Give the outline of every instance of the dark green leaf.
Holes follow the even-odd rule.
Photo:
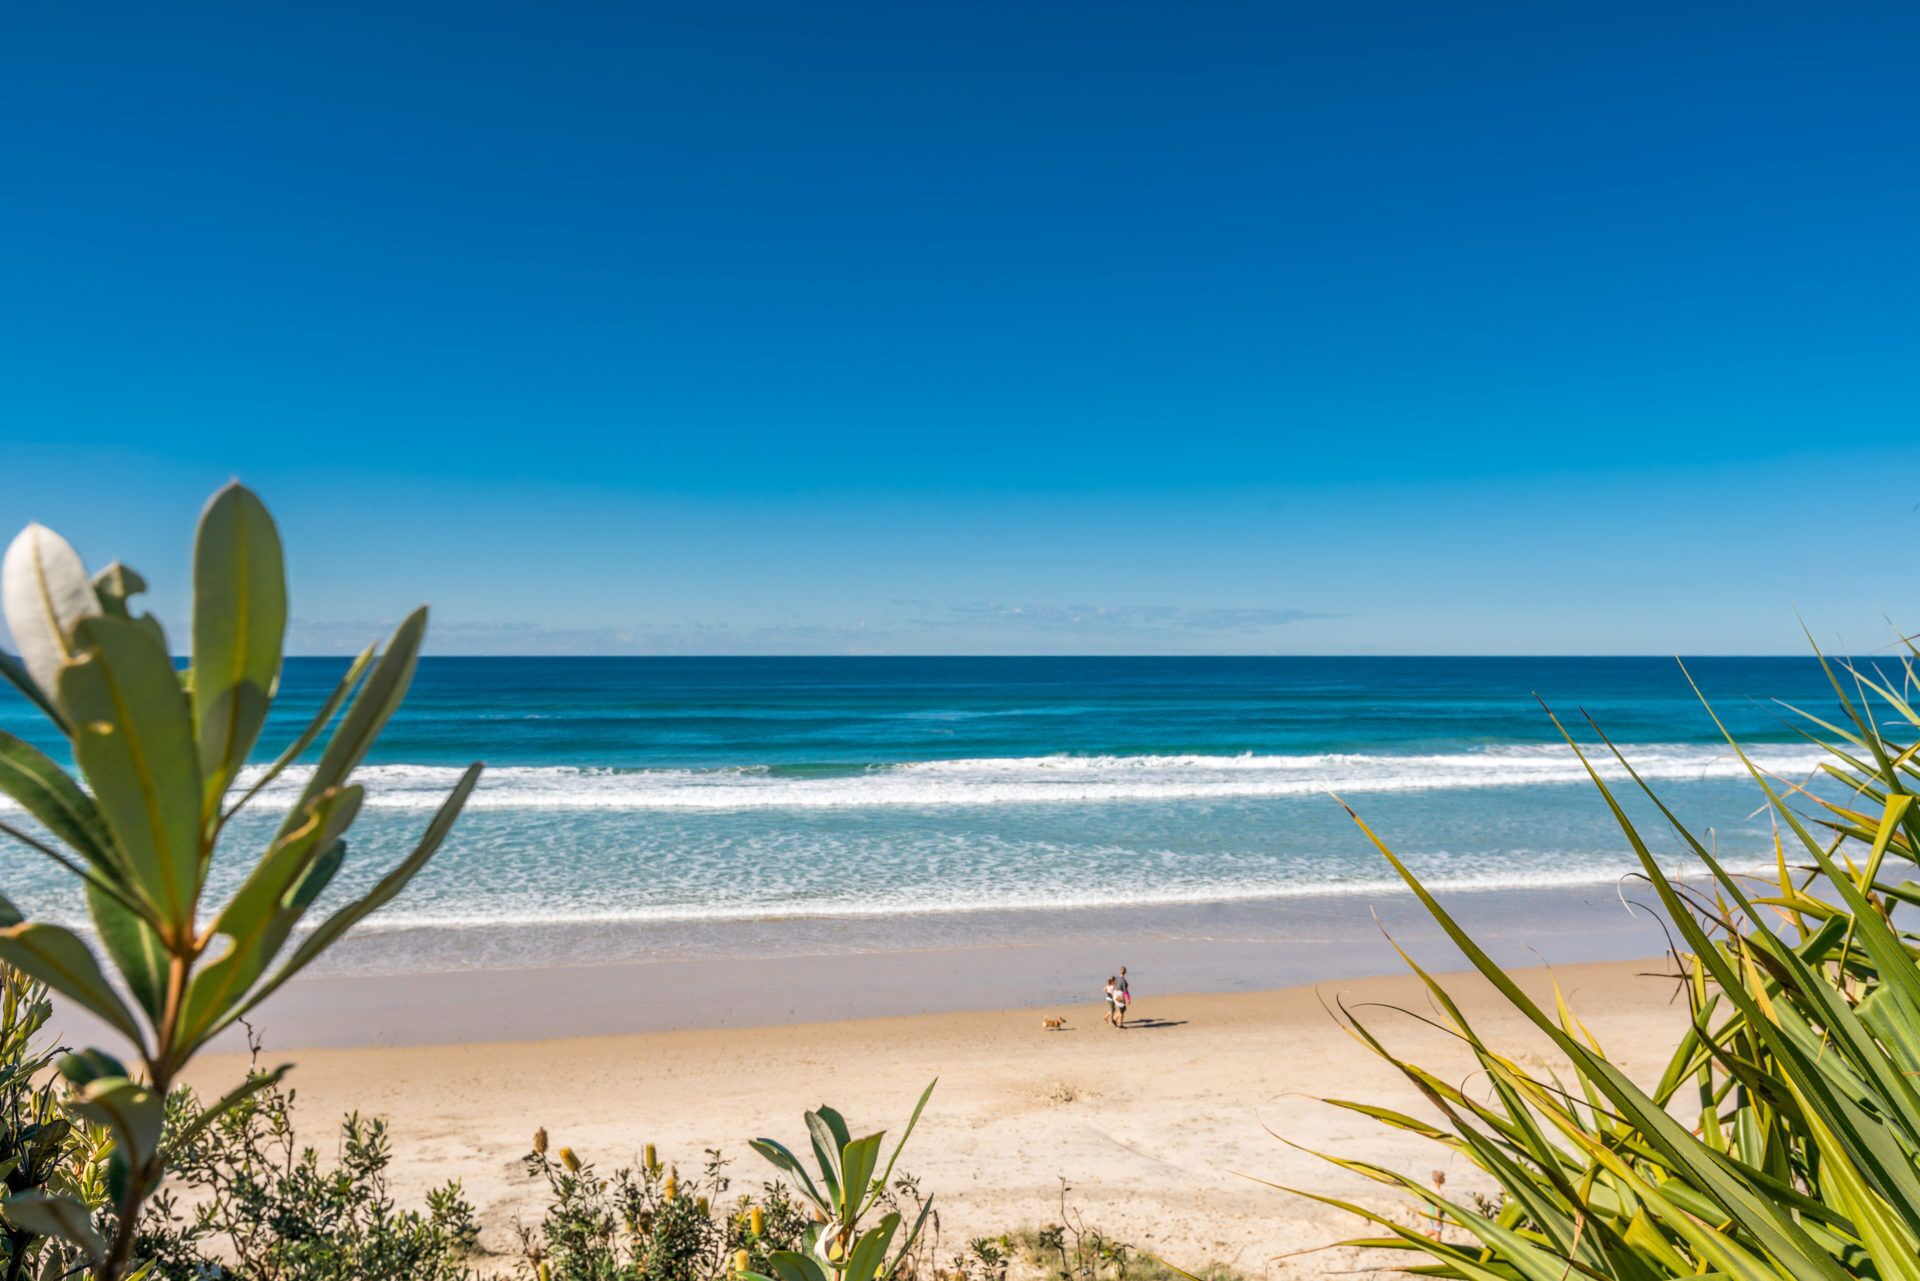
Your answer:
[[[48,985],[51,989],[83,1006],[138,1045],[143,1041],[136,1021],[106,979],[92,953],[76,935],[60,927],[44,923],[26,922],[0,930],[0,958]]]
[[[75,753],[142,897],[153,904],[171,929],[184,932],[198,894],[201,784],[187,700],[167,653],[135,625],[107,617],[84,619],[76,633],[81,656],[61,669],[60,702],[75,727]]]
[[[205,795],[202,809],[209,822],[217,815],[220,799],[251,751],[265,720],[278,679],[287,617],[287,600],[281,543],[272,518],[258,498],[236,482],[217,493],[202,515],[195,543],[192,675],[192,704]]]

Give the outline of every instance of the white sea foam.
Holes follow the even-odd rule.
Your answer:
[[[1561,744],[1420,755],[1300,754],[1089,756],[1057,755],[902,763],[831,775],[800,775],[754,766],[699,770],[509,766],[489,768],[468,808],[593,811],[824,809],[1196,800],[1496,788],[1585,783],[1588,775],[1572,751]],[[1725,747],[1678,744],[1640,744],[1623,749],[1643,778],[1668,782],[1744,778],[1747,768]],[[453,767],[391,764],[363,767],[355,777],[367,788],[370,808],[426,809],[438,806],[460,773]],[[1818,748],[1772,747],[1750,753],[1760,768],[1797,779],[1810,773],[1823,758]],[[263,803],[286,805],[308,775],[296,768],[262,795]],[[1619,765],[1595,757],[1596,768],[1608,780],[1626,777]]]

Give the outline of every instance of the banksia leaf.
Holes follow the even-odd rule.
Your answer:
[[[58,699],[74,728],[74,753],[143,898],[157,909],[163,935],[184,933],[191,918],[201,875],[199,801],[201,783],[188,703],[166,648],[135,623],[97,615],[82,620],[75,632],[77,658],[61,667]]]
[[[32,1233],[66,1241],[79,1247],[97,1264],[106,1256],[106,1245],[92,1225],[90,1213],[83,1204],[71,1196],[51,1194],[36,1190],[28,1190],[13,1195],[0,1204],[0,1211],[11,1224]]]
[[[246,760],[261,729],[278,682],[287,616],[287,604],[282,549],[273,520],[258,498],[236,482],[213,497],[201,518],[195,545],[192,638],[192,702],[204,788],[203,816],[214,819],[227,786]]]
[[[100,613],[99,601],[80,556],[67,541],[46,527],[31,523],[13,540],[0,567],[0,595],[20,662],[45,701],[58,703],[57,684],[60,668],[75,655],[73,630],[83,618]]]

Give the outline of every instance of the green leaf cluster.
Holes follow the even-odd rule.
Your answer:
[[[1920,849],[1920,808],[1913,803],[1920,718],[1904,693],[1916,684],[1912,646],[1892,673],[1823,658],[1839,712],[1805,717],[1806,735],[1828,752],[1816,779],[1792,780],[1768,775],[1728,736],[1775,818],[1775,875],[1757,880],[1731,874],[1707,843],[1668,808],[1602,733],[1598,744],[1698,861],[1699,878],[1677,878],[1661,868],[1623,802],[1570,733],[1563,732],[1616,821],[1675,938],[1674,963],[1692,1015],[1658,1082],[1638,1083],[1616,1065],[1559,996],[1551,1010],[1534,1000],[1482,950],[1361,819],[1355,820],[1476,969],[1553,1044],[1571,1077],[1533,1071],[1483,1040],[1441,983],[1410,960],[1446,1024],[1475,1056],[1488,1086],[1471,1091],[1396,1055],[1367,1025],[1348,1015],[1348,1030],[1407,1077],[1438,1113],[1437,1123],[1359,1101],[1329,1101],[1444,1146],[1481,1170],[1503,1193],[1497,1204],[1467,1204],[1406,1173],[1329,1153],[1326,1159],[1415,1199],[1430,1221],[1424,1232],[1360,1204],[1302,1192],[1367,1218],[1379,1232],[1347,1243],[1410,1254],[1409,1272],[1474,1281],[1566,1281],[1575,1275],[1619,1281],[1702,1275],[1748,1281],[1920,1281],[1920,941],[1898,909],[1920,901],[1920,885],[1908,878]]]
[[[120,564],[90,576],[76,550],[51,530],[31,524],[13,541],[0,568],[0,602],[19,654],[0,656],[0,672],[67,737],[78,776],[20,738],[0,732],[0,787],[35,823],[0,822],[0,832],[57,862],[80,881],[106,968],[80,935],[58,925],[27,920],[0,894],[0,956],[120,1032],[134,1050],[137,1068],[97,1049],[70,1056],[60,1064],[81,1115],[107,1129],[116,1141],[111,1186],[120,1211],[118,1236],[106,1244],[88,1236],[78,1205],[53,1199],[8,1206],[93,1253],[97,1277],[123,1278],[139,1209],[165,1173],[163,1126],[167,1091],[192,1056],[302,970],[357,923],[394,897],[439,848],[479,777],[480,765],[469,767],[410,855],[366,894],[313,923],[306,916],[342,866],[363,793],[352,777],[407,693],[427,624],[424,607],[401,622],[384,649],[361,654],[308,726],[250,779],[244,779],[277,691],[288,613],[283,552],[273,519],[255,494],[234,483],[212,497],[201,517],[194,546],[190,660],[178,670],[161,624],[134,603],[146,582]],[[216,907],[203,901],[207,872],[228,822],[324,737],[319,759],[277,831],[230,901]],[[260,1086],[250,1082],[208,1110],[214,1117]]]
[[[862,1226],[871,1213],[884,1207],[888,1186],[901,1153],[937,1082],[924,1089],[883,1171],[878,1164],[886,1134],[879,1132],[855,1139],[840,1112],[824,1105],[804,1115],[817,1168],[813,1171],[783,1143],[767,1138],[753,1140],[750,1146],[794,1182],[801,1198],[812,1207],[814,1220],[800,1250],[775,1251],[769,1260],[772,1276],[745,1270],[742,1277],[762,1281],[887,1281],[911,1254],[932,1212],[932,1197],[922,1202],[914,1223],[896,1250],[893,1243],[903,1220],[898,1212],[888,1210],[872,1227]]]

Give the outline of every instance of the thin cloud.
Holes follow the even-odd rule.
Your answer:
[[[1035,604],[972,603],[948,606],[950,624],[970,626],[993,625],[1040,631],[1073,630],[1194,633],[1258,632],[1304,621],[1332,618],[1338,615],[1291,608],[1253,607],[1196,607],[1144,605]]]

